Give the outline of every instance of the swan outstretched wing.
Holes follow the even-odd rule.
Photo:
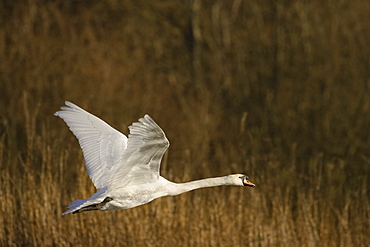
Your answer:
[[[161,160],[165,152],[169,146],[169,142],[161,128],[158,126],[150,116],[146,115],[144,117],[139,119],[139,122],[134,123],[129,127],[130,131],[127,148],[123,154],[123,158],[119,165],[115,169],[109,182],[109,189],[112,190],[131,185],[135,185],[153,182],[154,181],[159,178],[159,172]]]
[[[127,137],[107,124],[107,123],[70,102],[66,101],[66,106],[61,107],[61,111],[56,112],[55,115],[58,116],[64,120],[78,140],[84,155],[86,167],[89,175],[96,188],[99,190],[107,186],[112,173],[123,158],[123,154],[127,147]]]

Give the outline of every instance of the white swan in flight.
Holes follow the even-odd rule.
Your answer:
[[[64,214],[96,210],[111,210],[132,208],[149,202],[157,198],[165,196],[173,196],[200,188],[226,185],[247,186],[254,187],[255,185],[249,181],[247,176],[242,174],[234,174],[228,176],[204,179],[185,183],[173,183],[160,176],[159,171],[162,157],[169,146],[169,142],[161,128],[156,124],[150,116],[146,115],[138,121],[129,127],[130,133],[128,137],[116,130],[100,119],[84,110],[71,102],[66,101],[64,106],[55,115],[63,119],[77,138],[82,149],[88,174],[98,191],[87,199],[80,199],[73,201]]]

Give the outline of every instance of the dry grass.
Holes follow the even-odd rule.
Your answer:
[[[369,195],[370,155],[370,59],[369,1],[242,1],[117,1],[1,1],[0,6],[0,165],[0,246],[370,246],[370,209]],[[74,138],[62,121],[52,115],[66,99],[75,102],[127,134],[127,126],[148,112],[165,131],[172,143],[161,172],[166,178],[178,182],[245,171],[257,185],[256,189],[227,187],[200,190],[171,198],[161,198],[147,205],[125,211],[95,212],[64,216],[60,215],[73,199],[89,197],[95,190],[85,171],[82,155]]]

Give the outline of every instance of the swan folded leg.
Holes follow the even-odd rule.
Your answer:
[[[66,215],[67,214],[72,213],[84,207],[94,204],[98,204],[102,202],[103,200],[103,199],[107,197],[105,193],[106,193],[106,189],[104,189],[102,190],[97,192],[87,199],[78,199],[72,202],[71,205],[68,206],[69,209],[63,213],[62,214],[62,215]]]
[[[75,211],[73,211],[73,214],[80,213],[85,211],[100,210],[109,202],[113,200],[114,199],[110,197],[106,197],[102,202],[94,204],[89,205],[81,208]]]

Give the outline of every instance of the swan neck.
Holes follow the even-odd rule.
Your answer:
[[[197,189],[211,187],[226,185],[234,185],[229,180],[227,176],[224,177],[220,177],[203,179],[184,183],[175,183],[175,185],[173,189],[174,190],[169,193],[172,195],[176,195],[187,192]]]

